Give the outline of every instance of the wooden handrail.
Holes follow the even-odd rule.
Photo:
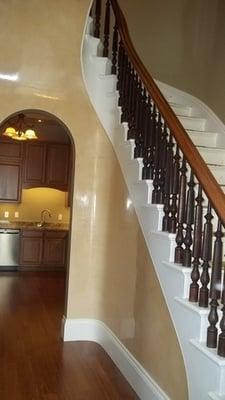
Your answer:
[[[185,157],[195,174],[210,202],[225,228],[225,195],[208,167],[186,132],[182,125],[169,105],[148,71],[142,62],[135,49],[130,36],[125,18],[118,4],[117,0],[111,0],[111,2],[117,23],[118,29],[125,51],[142,82],[156,104],[159,110],[176,140]]]

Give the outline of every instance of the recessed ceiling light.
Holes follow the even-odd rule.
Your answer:
[[[38,119],[38,122],[42,122],[42,120],[40,119]]]

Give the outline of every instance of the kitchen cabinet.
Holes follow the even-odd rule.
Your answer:
[[[53,144],[49,145],[48,144],[47,153],[46,177],[46,182],[47,186],[67,190],[68,188],[68,181],[69,159],[69,147],[66,145],[58,145]]]
[[[0,202],[20,202],[21,196],[21,186],[22,164],[22,148],[21,144],[16,143],[12,143],[5,141],[1,141],[0,144]]]
[[[20,270],[30,269],[35,270],[63,269],[66,265],[67,243],[67,238],[68,234],[67,231],[59,230],[29,230],[23,229],[21,233],[21,240],[20,263]]]
[[[45,173],[46,151],[46,147],[44,144],[36,143],[29,143],[25,145],[25,148],[24,173],[23,186],[34,187],[38,187],[44,185],[45,181]]]
[[[67,232],[65,231],[46,231],[45,234],[44,242],[43,257],[43,261],[42,261],[45,266],[49,266],[56,267],[65,266],[66,259],[67,239]]]
[[[69,159],[69,146],[65,144],[46,143],[42,143],[27,143],[26,145],[23,182],[23,187],[50,187],[65,191],[68,190],[68,181]]]
[[[19,162],[9,161],[4,160],[4,161],[0,160],[0,201],[3,202],[20,202],[21,194],[21,165]]]
[[[5,158],[5,157],[9,158],[20,159],[22,158],[22,147],[21,143],[9,142],[5,140],[0,142],[0,158]]]
[[[20,264],[24,269],[28,266],[37,267],[41,265],[42,259],[43,236],[43,231],[31,230],[22,230],[21,238],[20,257]]]

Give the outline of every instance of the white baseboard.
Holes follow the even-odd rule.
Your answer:
[[[127,349],[111,330],[101,321],[93,319],[67,319],[63,316],[62,325],[62,335],[64,341],[92,341],[97,343],[103,347],[103,348],[120,370],[141,400],[169,400],[169,398],[141,365]]]

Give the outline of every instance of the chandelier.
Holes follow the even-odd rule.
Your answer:
[[[20,113],[15,121],[11,120],[10,122],[9,120],[9,125],[5,130],[2,135],[18,141],[24,141],[30,139],[38,139],[37,135],[33,128],[33,126],[28,126],[25,122],[25,115],[22,113]]]

